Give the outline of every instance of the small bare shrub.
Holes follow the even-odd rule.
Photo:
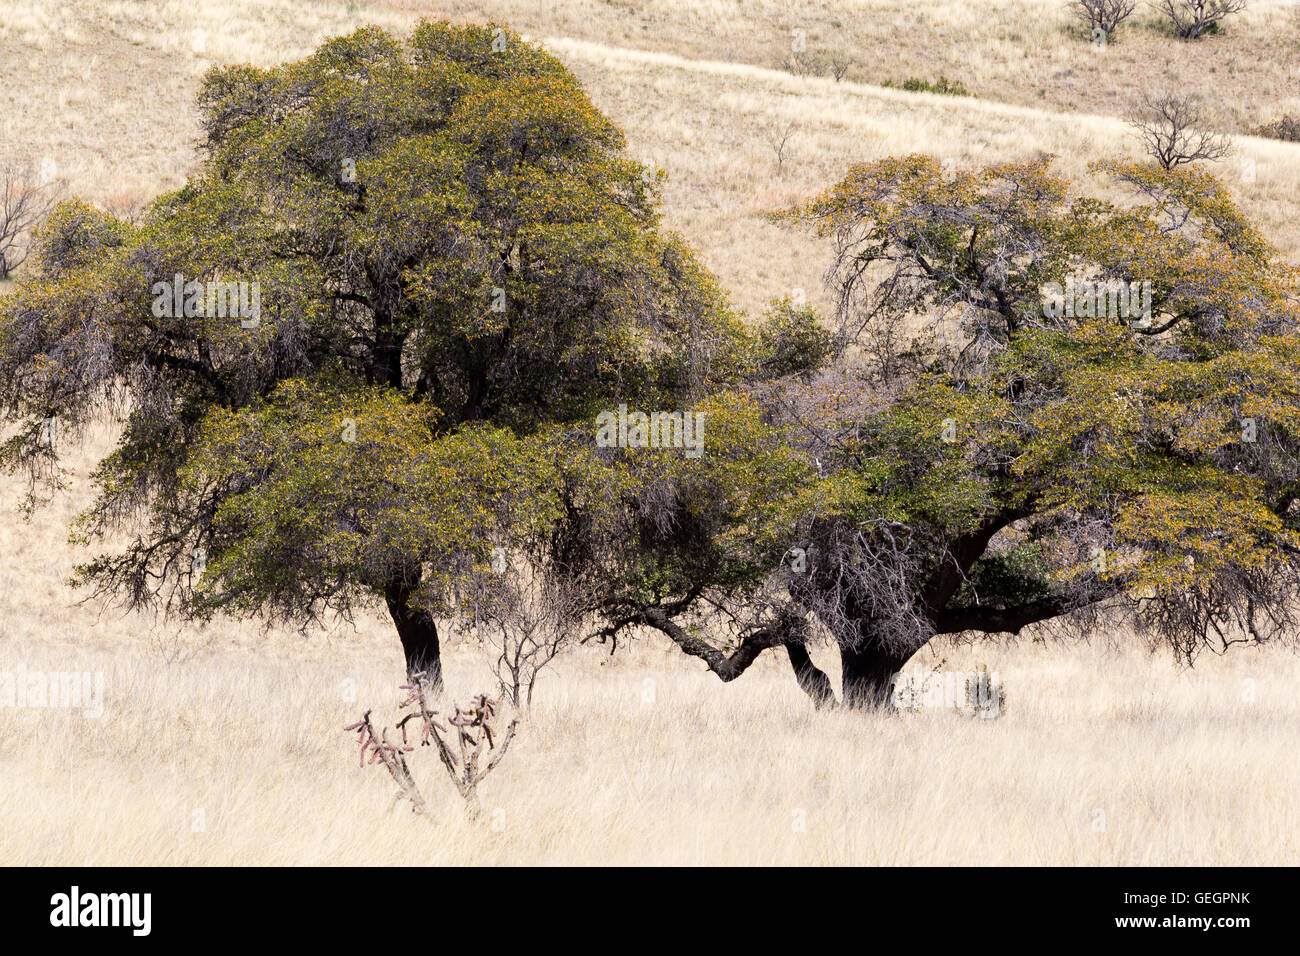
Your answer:
[[[1167,94],[1145,98],[1141,107],[1130,116],[1130,124],[1138,133],[1149,156],[1165,170],[1202,160],[1215,161],[1222,159],[1231,151],[1231,143],[1226,135],[1207,129],[1199,106],[1194,98],[1184,95]]]
[[[141,224],[148,205],[148,200],[143,194],[129,190],[123,190],[113,194],[106,199],[103,204],[105,210],[118,219],[136,226]]]
[[[1120,24],[1132,14],[1136,6],[1136,0],[1072,0],[1069,6],[1076,18],[1086,25],[1094,38],[1102,37],[1109,40]]]
[[[1254,131],[1254,135],[1290,142],[1300,142],[1300,117],[1283,116],[1282,118],[1272,123],[1263,125]],[[1296,9],[1300,13],[1300,6]]]
[[[768,144],[773,150],[777,163],[777,174],[781,175],[786,157],[787,147],[792,137],[798,129],[798,123],[792,122],[769,128],[764,135]]]
[[[57,190],[54,184],[40,183],[31,165],[2,164],[0,168],[0,280],[4,280],[27,259],[30,248],[29,237],[32,229],[47,217],[57,198]]]
[[[1246,8],[1246,0],[1160,0],[1155,5],[1157,10],[1164,13],[1171,22],[1178,36],[1188,40],[1197,39],[1208,33],[1218,32],[1220,22],[1230,15]]]
[[[465,629],[479,636],[496,654],[493,667],[501,695],[509,699],[516,709],[531,707],[535,687],[541,672],[576,641],[581,621],[581,600],[560,576],[547,576],[536,572],[531,566],[503,562],[502,568],[495,574],[475,580],[467,590],[459,595],[459,604],[466,613]]]

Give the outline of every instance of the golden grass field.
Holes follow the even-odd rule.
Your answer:
[[[483,818],[471,823],[429,752],[414,761],[438,812],[429,821],[387,809],[394,788],[378,767],[359,768],[352,736],[341,731],[367,707],[391,723],[403,667],[392,627],[377,615],[307,634],[224,620],[204,630],[80,605],[66,582],[79,555],[66,541],[66,522],[88,498],[87,471],[112,444],[108,424],[74,453],[72,485],[27,524],[19,517],[20,481],[0,478],[0,670],[102,672],[102,716],[51,708],[0,708],[0,863],[13,864],[579,863],[988,864],[1294,864],[1300,861],[1300,658],[1279,649],[1237,649],[1184,670],[1119,630],[1082,647],[1024,641],[933,648],[922,665],[961,672],[983,664],[1002,678],[1008,704],[1000,720],[979,720],[938,709],[878,718],[814,711],[777,657],[726,686],[663,642],[647,638],[611,657],[602,647],[580,647],[545,676],[515,745],[482,790]],[[801,288],[816,304],[828,251],[811,238],[777,230],[762,214],[832,183],[850,162],[914,150],[969,164],[1056,152],[1062,172],[1080,178],[1090,160],[1136,153],[1123,117],[1145,88],[1199,90],[1237,145],[1220,170],[1243,206],[1292,261],[1300,261],[1300,146],[1244,136],[1247,129],[1300,109],[1300,5],[1261,2],[1202,44],[1180,44],[1141,12],[1104,54],[1070,31],[1059,2],[923,0],[648,0],[508,0],[356,3],[285,0],[9,0],[0,12],[0,155],[52,158],[69,191],[123,210],[179,185],[196,161],[195,89],[212,63],[271,63],[305,55],[321,38],[372,22],[400,32],[421,16],[506,21],[563,58],[628,135],[632,156],[666,169],[665,219],[693,242],[746,310]],[[448,687],[458,699],[491,687],[484,649],[459,643],[448,650]],[[789,70],[793,29],[804,30],[811,53],[853,51],[844,81]],[[967,84],[975,100],[885,90],[880,82],[943,74]],[[770,136],[794,126],[779,172]],[[814,655],[835,677],[832,653]]]

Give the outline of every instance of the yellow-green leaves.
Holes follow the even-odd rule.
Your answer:
[[[379,587],[398,569],[414,561],[423,569],[427,601],[438,607],[467,575],[487,573],[492,550],[535,533],[554,519],[551,470],[535,443],[524,443],[507,431],[476,425],[445,433],[436,431],[437,409],[411,403],[390,390],[339,387],[339,382],[288,380],[266,401],[235,412],[216,409],[203,421],[200,436],[181,474],[180,495],[201,498],[206,489],[225,489],[212,517],[210,553],[199,606],[208,598],[254,610],[281,597],[287,590]]]

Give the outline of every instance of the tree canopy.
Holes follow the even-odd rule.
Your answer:
[[[586,420],[611,399],[676,402],[736,373],[747,336],[717,285],[682,242],[659,228],[656,176],[623,156],[623,138],[557,60],[502,28],[423,23],[404,43],[375,28],[330,41],[306,60],[270,69],[237,66],[209,71],[199,97],[205,139],[203,165],[181,190],[157,198],[137,228],[75,200],[60,207],[40,233],[34,271],[0,306],[0,375],[8,417],[24,426],[5,447],[5,462],[51,476],[62,448],[42,422],[55,421],[62,437],[108,408],[125,419],[120,441],[95,474],[99,493],[77,524],[87,543],[124,526],[134,537],[79,569],[80,581],[139,606],[158,601],[187,614],[254,613],[297,622],[380,598],[393,614],[411,669],[437,670],[438,640],[432,612],[446,605],[452,572],[471,573],[511,536],[546,514],[545,484],[526,438],[553,423]]]
[[[801,682],[820,702],[831,690],[804,650],[813,622],[838,644],[847,703],[879,706],[901,664],[937,634],[1010,633],[1045,620],[1087,629],[1118,613],[1189,658],[1202,646],[1286,638],[1295,624],[1300,376],[1296,274],[1248,224],[1219,182],[1199,171],[1104,163],[1093,174],[1134,197],[1122,203],[1076,194],[1051,171],[1051,157],[947,175],[933,159],[914,155],[857,166],[830,191],[777,218],[814,228],[834,242],[833,287],[839,301],[837,354],[820,368],[746,393],[748,438],[716,448],[667,492],[652,484],[637,497],[639,508],[657,503],[661,527],[690,529],[692,564],[664,593],[625,605],[607,633],[635,624],[656,626],[725,679],[735,678],[765,647],[785,646]],[[767,448],[798,460],[771,485]],[[692,491],[712,481],[715,507],[695,504]],[[642,560],[656,567],[671,550],[658,540]],[[1069,288],[1079,300],[1070,310],[1051,300]],[[717,481],[737,473],[752,497]]]

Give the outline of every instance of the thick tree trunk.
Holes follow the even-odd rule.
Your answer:
[[[893,651],[874,643],[867,643],[857,648],[841,647],[842,677],[842,699],[845,706],[868,710],[881,710],[888,707],[892,693],[894,678],[910,658],[911,653]]]
[[[442,690],[442,674],[439,639],[435,620],[426,609],[412,602],[417,587],[401,579],[389,583],[385,591],[386,602],[400,638],[405,655],[408,679],[419,673],[424,673],[435,694]]]

